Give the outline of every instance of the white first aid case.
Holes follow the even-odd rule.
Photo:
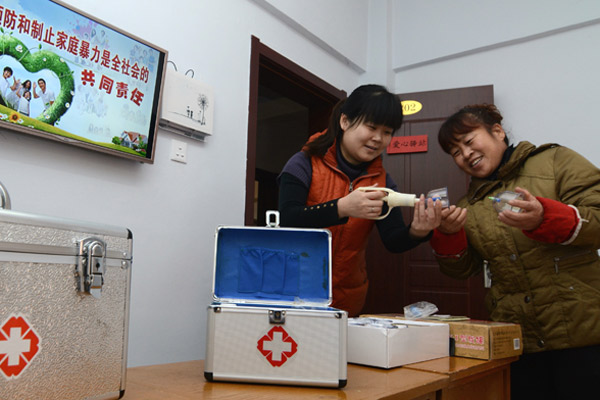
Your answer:
[[[132,233],[126,228],[0,209],[0,400],[42,399],[47,400],[116,399],[123,397],[125,389],[132,249]]]
[[[328,230],[267,227],[222,227],[217,227],[215,245],[215,263],[213,285],[213,301],[208,308],[205,377],[208,381],[224,381],[344,388],[347,381],[347,312],[330,307],[331,302],[331,235]]]

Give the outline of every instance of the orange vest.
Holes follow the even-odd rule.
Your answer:
[[[333,307],[347,311],[351,317],[359,315],[364,305],[368,287],[365,253],[369,235],[374,225],[373,220],[350,217],[346,224],[335,225],[328,228],[332,234],[332,267]],[[376,184],[380,187],[386,187],[386,176],[381,157],[377,157],[367,168],[367,173],[350,182],[348,176],[338,169],[335,142],[328,150],[324,157],[311,157],[312,170],[312,177],[306,205],[313,205],[322,203],[346,196],[352,190],[362,186],[371,186]]]

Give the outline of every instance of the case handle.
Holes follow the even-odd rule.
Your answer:
[[[270,210],[266,211],[266,219],[267,225],[265,226],[275,228],[279,227],[279,221],[280,216],[278,211],[276,210]]]
[[[11,208],[11,204],[10,197],[7,190],[5,186],[0,182],[0,208],[8,210],[12,209]]]

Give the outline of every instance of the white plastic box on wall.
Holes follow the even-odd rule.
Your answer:
[[[161,108],[161,117],[158,125],[163,129],[199,140],[204,141],[206,136],[213,134],[214,99],[212,88],[203,84],[198,80],[174,70],[168,69],[165,78]]]
[[[416,321],[396,321],[374,318],[350,318],[348,322],[348,352],[347,356],[348,362],[353,363],[384,368],[392,368],[412,363],[449,356],[449,325]]]

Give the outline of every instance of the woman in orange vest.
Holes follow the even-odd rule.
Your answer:
[[[348,98],[339,102],[333,110],[327,130],[314,134],[299,152],[290,158],[278,178],[280,222],[282,226],[297,227],[328,228],[332,234],[332,269],[333,301],[332,306],[347,311],[350,317],[359,315],[364,305],[368,287],[365,253],[371,228],[376,225],[383,243],[389,251],[398,253],[411,249],[430,238],[433,229],[440,225],[442,202],[429,200],[427,206],[423,194],[415,207],[413,221],[408,226],[404,223],[400,208],[393,208],[385,219],[373,220],[386,211],[382,198],[388,193],[381,191],[361,191],[356,189],[360,187],[373,186],[385,187],[396,190],[397,186],[384,169],[381,155],[390,142],[394,132],[400,128],[403,119],[402,106],[399,98],[380,85],[363,85],[354,90]]]

